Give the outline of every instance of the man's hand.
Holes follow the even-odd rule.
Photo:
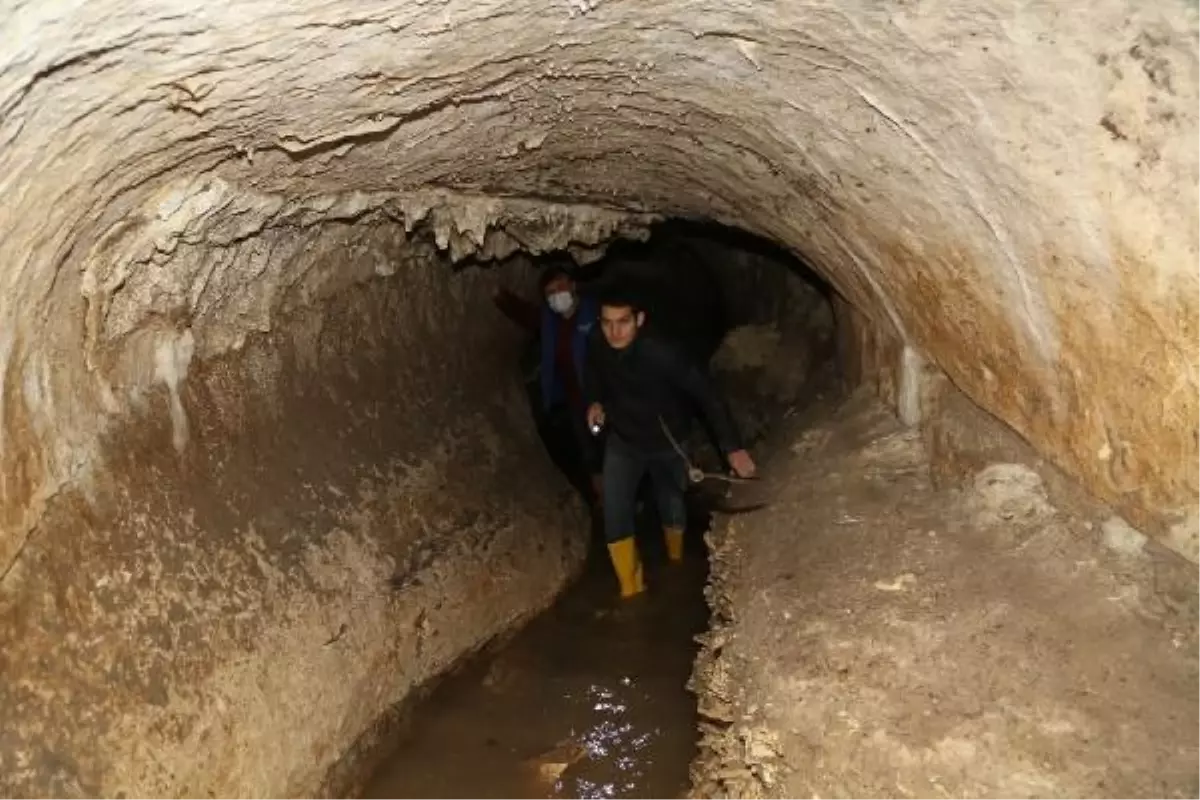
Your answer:
[[[586,416],[588,425],[590,429],[594,430],[598,427],[603,426],[605,422],[605,415],[603,407],[600,403],[592,403],[587,410]]]
[[[756,473],[756,465],[746,450],[738,450],[729,453],[727,459],[732,470],[737,477],[745,479],[753,478]]]

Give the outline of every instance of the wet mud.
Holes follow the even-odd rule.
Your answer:
[[[680,797],[689,789],[689,764],[696,754],[697,722],[694,697],[686,687],[698,647],[694,637],[706,629],[708,613],[703,597],[708,564],[699,531],[691,531],[684,563],[669,565],[655,535],[638,537],[648,572],[648,593],[625,604],[619,601],[609,563],[597,544],[583,576],[547,611],[508,641],[471,661],[443,681],[409,712],[409,720],[365,789],[365,797],[541,797]]]

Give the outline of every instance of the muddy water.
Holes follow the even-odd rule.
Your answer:
[[[365,797],[483,797],[679,797],[688,789],[688,766],[695,753],[696,722],[694,697],[685,688],[696,652],[693,637],[707,626],[707,611],[702,595],[707,566],[702,543],[693,535],[684,564],[667,565],[658,541],[642,542],[650,584],[646,595],[626,603],[617,602],[611,569],[601,553],[595,553],[583,578],[550,609],[497,651],[484,655],[441,684],[413,713],[410,725],[366,788]]]

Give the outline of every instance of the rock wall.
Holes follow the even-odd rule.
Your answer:
[[[274,639],[301,622],[278,616],[318,601],[268,593],[291,545],[247,524],[257,509],[227,510],[218,490],[192,515],[203,485],[233,491],[239,458],[279,467],[302,456],[283,433],[304,430],[323,443],[350,441],[310,427],[344,425],[374,442],[390,438],[404,464],[442,463],[444,475],[513,468],[439,445],[490,440],[436,424],[442,410],[455,420],[488,419],[501,340],[466,315],[486,300],[477,284],[400,271],[386,293],[347,287],[396,266],[373,241],[422,224],[453,259],[568,247],[587,257],[609,235],[643,230],[648,213],[712,218],[769,237],[805,257],[852,306],[880,343],[938,368],[953,385],[1144,531],[1174,541],[1194,527],[1197,502],[1197,11],[1194,3],[1100,0],[1083,15],[1053,4],[908,3],[640,3],[594,0],[293,2],[240,0],[197,8],[129,0],[96,0],[62,7],[0,0],[0,178],[0,587],[6,700],[20,710],[3,729],[14,790],[302,791],[317,764],[365,718],[368,704],[338,723],[342,700],[313,711],[311,759],[284,745],[261,766],[258,745],[298,719],[238,700],[239,721],[199,746],[203,725],[235,718],[179,711],[170,691],[195,692],[235,650],[195,643],[171,661],[168,689],[151,682],[153,653],[168,652],[168,637],[151,646],[139,620],[200,613],[198,628],[263,653],[291,653]],[[321,421],[298,398],[345,384],[321,403],[371,388],[379,402],[404,414],[367,417],[365,400]],[[372,325],[317,325],[343,289],[376,309]],[[174,612],[159,599],[188,592],[190,563],[221,564],[221,547],[230,563],[208,589]],[[379,538],[340,539],[342,563],[390,564]],[[304,660],[298,691],[352,682]],[[364,473],[374,499],[398,483],[387,460]],[[132,751],[168,739],[182,749],[160,767]],[[892,383],[904,415],[918,413],[910,369]],[[497,355],[465,366],[448,343],[453,335]],[[207,598],[216,592],[258,609],[247,619]],[[194,782],[192,752],[211,756],[208,787]],[[168,557],[182,542],[209,542],[192,558]],[[325,361],[312,342],[336,341],[344,357]],[[348,507],[360,504],[349,483],[332,482]],[[517,613],[483,595],[480,605],[501,616]],[[455,646],[467,646],[495,626],[486,621]],[[273,492],[301,492],[303,474]],[[119,652],[147,653],[147,663],[117,659]],[[109,763],[90,744],[109,743]]]
[[[587,522],[538,445],[514,368],[520,337],[487,305],[495,278],[477,269],[454,275],[433,244],[407,238],[393,222],[318,223],[295,239],[262,237],[253,246],[288,251],[297,261],[278,285],[269,331],[242,334],[235,349],[203,357],[255,303],[251,292],[231,292],[222,299],[237,310],[218,325],[216,310],[177,334],[163,322],[140,321],[102,369],[118,388],[132,389],[141,370],[147,379],[133,399],[139,410],[103,429],[88,480],[50,496],[4,576],[0,620],[4,641],[0,688],[0,788],[10,796],[275,796],[315,792],[328,771],[380,714],[466,653],[546,605],[583,558]],[[230,255],[205,245],[181,245],[177,262],[222,263]],[[133,281],[130,290],[168,307],[170,293]]]
[[[261,196],[282,207],[332,198],[445,187],[476,194],[559,199],[714,218],[767,236],[803,253],[866,317],[917,348],[967,394],[1107,501],[1159,534],[1194,511],[1197,497],[1197,10],[1192,3],[1104,0],[1077,15],[1050,3],[1013,8],[959,0],[937,4],[638,4],[599,0],[417,3],[386,0],[358,3],[237,2],[186,13],[134,0],[97,0],[62,9],[9,1],[2,15],[8,48],[0,58],[0,225],[4,232],[0,348],[4,531],[28,526],[52,488],[73,478],[95,404],[79,399],[93,380],[89,361],[79,358],[105,302],[80,315],[77,303],[152,268],[162,249],[132,255],[123,243],[133,237],[168,249],[192,237],[211,212],[222,212],[229,241],[252,241]],[[460,231],[476,232],[486,201],[459,209]],[[30,418],[10,407],[23,396],[45,408]]]
[[[919,430],[929,459],[934,486],[963,486],[990,465],[1013,463],[1028,465],[1046,484],[1053,500],[1060,506],[1101,508],[1113,523],[1144,542],[1146,533],[1132,528],[1120,515],[1124,508],[1095,502],[1072,476],[1065,473],[1000,420],[978,406],[917,350],[904,344],[893,332],[869,324],[845,300],[835,300],[833,306],[837,323],[837,345],[842,382],[848,390],[864,385],[907,425]],[[1163,530],[1155,531],[1161,544],[1194,563],[1200,560],[1200,528],[1194,510]]]
[[[21,302],[4,306],[12,317],[0,355],[6,356],[0,459],[4,480],[0,487],[0,570],[10,566],[47,501],[65,486],[92,481],[102,453],[100,442],[127,413],[146,412],[149,393],[165,388],[176,450],[187,450],[190,423],[178,404],[191,365],[240,350],[250,336],[269,332],[292,313],[325,303],[342,288],[371,276],[392,276],[402,266],[447,253],[450,261],[501,259],[523,249],[535,253],[571,246],[593,246],[615,235],[642,236],[649,218],[586,207],[449,195],[445,192],[361,194],[352,193],[303,198],[257,193],[208,175],[170,184],[137,215],[114,224],[72,262],[72,272],[46,289],[44,314],[21,315]],[[414,307],[410,322],[397,328],[407,346],[456,348],[452,342],[427,343],[425,335],[455,337],[462,323],[447,324],[449,310],[464,319],[491,314],[486,298],[434,295],[424,283],[404,289],[438,307]],[[415,229],[431,240],[413,251],[404,246]]]

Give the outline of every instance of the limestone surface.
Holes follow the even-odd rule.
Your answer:
[[[496,2],[235,2],[199,7],[120,0],[90,0],[69,9],[7,0],[0,68],[0,349],[3,563],[47,496],[83,468],[94,414],[125,401],[110,395],[93,349],[104,330],[132,332],[144,310],[172,334],[214,323],[199,264],[173,264],[183,242],[247,249],[213,274],[212,295],[274,278],[317,219],[355,219],[390,195],[406,223],[432,213],[447,248],[479,247],[501,196],[586,203],[612,209],[707,215],[768,236],[803,254],[876,325],[887,326],[935,362],[964,390],[1140,526],[1160,535],[1195,511],[1197,488],[1197,13],[1194,3],[1103,0],[1080,14],[1056,4],[905,3],[642,3],[587,0]],[[448,188],[476,199],[444,202],[429,195]],[[571,239],[576,224],[557,214],[557,235]],[[511,228],[492,247],[525,243]]]

